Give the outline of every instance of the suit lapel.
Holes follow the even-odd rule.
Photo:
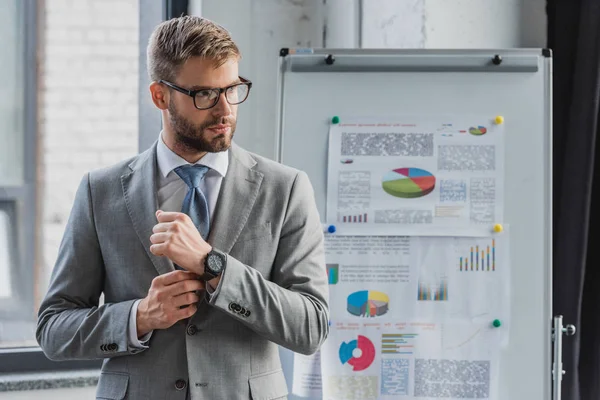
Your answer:
[[[155,214],[158,207],[156,184],[157,169],[156,152],[157,141],[151,148],[138,156],[129,166],[131,171],[121,177],[122,188],[128,212],[133,224],[133,226],[147,254],[151,260],[159,274],[163,274],[174,270],[173,263],[166,257],[156,256],[150,252],[152,229],[157,222]]]
[[[220,191],[208,241],[215,248],[226,253],[230,252],[247,221],[258,194],[263,177],[263,174],[252,169],[256,162],[246,151],[233,144],[229,152],[229,164],[227,173],[222,182]]]

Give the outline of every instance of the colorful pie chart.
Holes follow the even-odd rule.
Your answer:
[[[377,291],[370,291],[364,290],[350,294],[347,299],[347,311],[353,315],[363,317],[374,317],[383,315],[388,312],[389,304],[389,298],[387,294]]]
[[[435,189],[436,177],[429,172],[418,168],[400,168],[388,172],[383,178],[382,186],[384,191],[393,196],[401,198],[416,198],[424,196],[432,192]]]
[[[358,335],[357,339],[342,343],[339,349],[339,356],[342,364],[348,364],[352,366],[354,371],[361,371],[367,369],[373,362],[375,358],[375,348],[372,342],[367,337],[360,335]],[[360,349],[360,354],[358,357],[354,354],[354,349]]]
[[[477,126],[479,127],[473,127],[469,128],[469,133],[476,136],[480,136],[486,134],[487,132],[487,131],[486,127],[482,126]]]

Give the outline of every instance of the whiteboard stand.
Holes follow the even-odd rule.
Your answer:
[[[576,332],[576,327],[570,324],[563,328],[563,315],[558,315],[554,317],[554,325],[552,337],[554,344],[553,348],[554,352],[553,375],[553,400],[561,400],[561,390],[562,376],[566,373],[562,368],[562,340],[563,334],[567,336],[573,336]]]
[[[552,349],[560,349],[560,344],[552,341],[552,330],[562,333],[556,336],[557,341],[572,330],[556,325],[552,308],[552,55],[549,49],[462,49],[443,50],[421,49],[327,49],[292,48],[281,49],[279,58],[277,135],[274,145],[278,161],[306,172],[313,186],[318,209],[321,216],[326,215],[329,126],[333,116],[367,116],[371,117],[480,115],[494,117],[501,114],[505,119],[504,224],[511,225],[510,244],[511,279],[509,345],[501,350],[498,399],[546,400],[556,398],[552,392],[561,379],[551,379],[555,372],[562,374],[562,363],[552,358]],[[291,352],[281,351],[284,374],[290,385],[293,377],[293,358]],[[290,394],[290,400],[301,399]]]

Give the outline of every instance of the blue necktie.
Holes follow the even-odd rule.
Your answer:
[[[210,168],[202,165],[188,165],[190,164],[175,168],[175,172],[187,185],[189,189],[184,199],[181,212],[189,215],[204,240],[207,240],[210,228],[209,210],[207,200],[204,193],[198,188]]]

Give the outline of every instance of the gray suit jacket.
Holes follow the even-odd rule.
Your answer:
[[[127,336],[129,313],[135,300],[145,297],[154,277],[175,269],[169,259],[153,255],[149,250],[157,205],[155,180],[157,172],[156,143],[150,150],[112,167],[90,172],[81,181],[61,245],[47,294],[39,311],[37,339],[44,353],[52,360],[105,358],[96,397],[106,399],[185,399],[188,391],[191,399],[272,399],[285,397],[288,392],[280,362],[277,344],[303,354],[315,353],[328,334],[328,286],[324,261],[323,235],[311,185],[306,174],[232,146],[228,172],[223,180],[208,242],[229,255],[219,291],[209,300],[203,298],[194,317],[177,323],[169,329],[154,331],[147,350],[133,348]],[[99,305],[100,294],[104,292],[104,304]]]

